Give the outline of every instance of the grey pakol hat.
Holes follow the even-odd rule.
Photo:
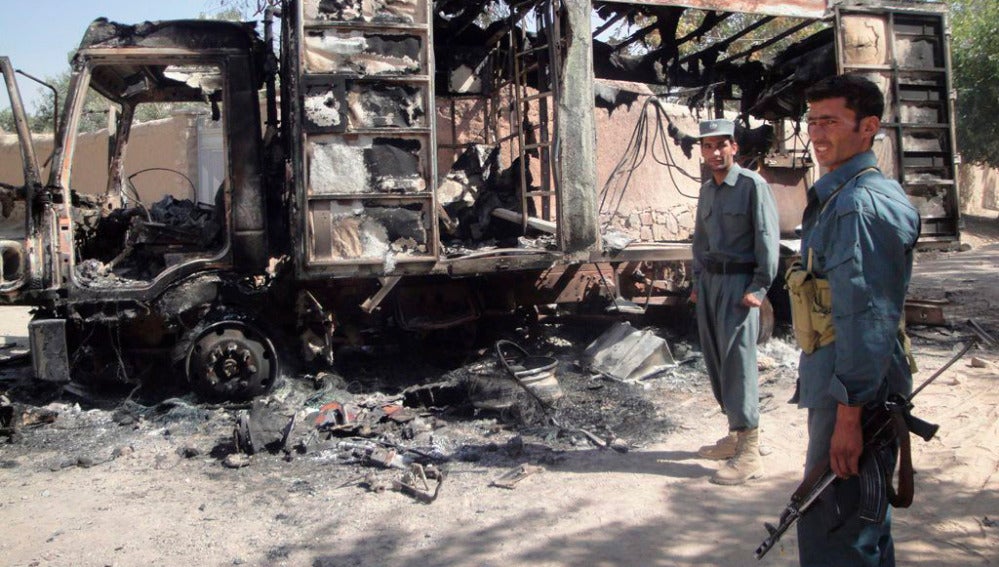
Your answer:
[[[699,133],[698,138],[702,138],[716,136],[725,136],[734,137],[735,127],[733,121],[725,119],[716,119],[712,120],[704,120],[699,123]]]

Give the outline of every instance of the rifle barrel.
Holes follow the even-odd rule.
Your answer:
[[[979,341],[977,336],[971,339],[964,347],[941,367],[910,394],[907,400],[910,401],[920,392],[937,378],[945,371],[965,355],[969,351],[977,345]]]

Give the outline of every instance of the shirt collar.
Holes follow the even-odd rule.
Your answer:
[[[836,190],[864,169],[878,166],[876,157],[873,151],[869,150],[856,155],[831,172],[824,175],[814,183],[813,188],[820,202],[824,203],[831,195]]]
[[[738,177],[743,168],[736,163],[733,163],[728,172],[721,185],[728,185],[734,187],[738,179]]]

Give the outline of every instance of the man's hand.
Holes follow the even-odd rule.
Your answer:
[[[697,304],[698,294],[696,289],[692,290],[689,297],[689,302]]]
[[[762,301],[753,293],[746,293],[742,299],[742,305],[749,308],[758,308],[762,305]]]
[[[839,478],[846,478],[859,475],[859,460],[863,450],[863,438],[861,418],[863,408],[839,404],[835,426],[831,439],[829,456],[831,469]]]

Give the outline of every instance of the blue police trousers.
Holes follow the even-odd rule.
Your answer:
[[[858,476],[846,480],[837,479],[809,511],[797,523],[799,562],[802,567],[895,567],[894,547],[890,529],[891,519],[890,507],[883,522],[875,523],[859,518],[860,482]],[[836,420],[836,408],[808,409],[808,429],[809,437],[806,461],[806,472],[828,456],[831,438]]]

